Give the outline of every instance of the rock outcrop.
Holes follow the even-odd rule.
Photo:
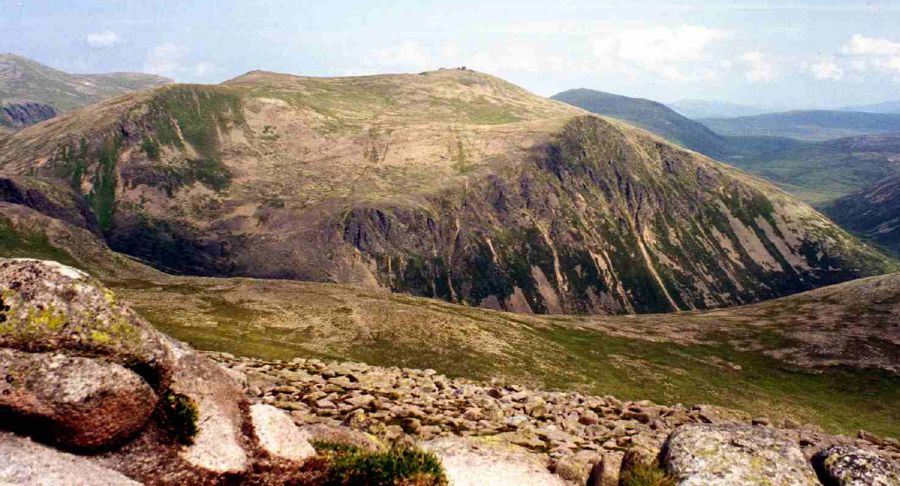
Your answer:
[[[20,129],[54,117],[58,114],[55,109],[49,105],[29,100],[2,100],[0,103],[0,126],[6,126],[15,129]]]
[[[253,484],[296,473],[305,457],[311,456],[311,448],[288,417],[276,409],[253,409],[240,386],[222,369],[185,345],[160,333],[140,318],[97,281],[81,271],[54,262],[0,259],[0,370],[5,378],[0,388],[0,415],[3,426],[44,442],[89,453],[91,462],[142,482],[159,483],[219,482],[229,477]],[[16,441],[17,454],[29,454],[28,446]],[[0,471],[13,466],[0,459]]]

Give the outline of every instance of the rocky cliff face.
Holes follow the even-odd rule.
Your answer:
[[[28,100],[20,101],[4,101],[0,102],[0,126],[4,126],[14,129],[18,129],[41,122],[57,115],[56,111],[52,106]]]
[[[86,197],[110,246],[168,269],[191,274],[288,278],[363,284],[493,308],[527,312],[632,313],[718,307],[774,297],[896,268],[895,263],[844,233],[819,214],[771,186],[701,156],[677,148],[639,130],[535,96],[495,78],[468,71],[455,70],[409,75],[324,79],[253,73],[219,87],[173,86],[84,109],[0,141],[0,162],[4,172],[61,178]]]

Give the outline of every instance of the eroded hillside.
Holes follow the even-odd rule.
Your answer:
[[[897,264],[841,231],[818,213],[767,184],[697,154],[673,146],[642,131],[532,94],[501,80],[468,70],[445,70],[418,74],[339,78],[309,78],[254,72],[218,86],[176,85],[117,98],[32,127],[0,141],[0,164],[6,173],[61,179],[86,197],[110,247],[163,268],[189,274],[285,278],[358,284],[498,309],[527,312],[630,313],[710,308],[750,302],[895,269]]]

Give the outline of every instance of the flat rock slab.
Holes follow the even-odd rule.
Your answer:
[[[87,458],[59,451],[9,433],[0,432],[0,485],[27,485],[120,486],[136,486],[140,484],[117,472],[95,464]]]
[[[447,474],[451,486],[479,486],[483,485],[500,486],[562,486],[566,484],[561,478],[549,472],[545,463],[533,454],[508,447],[489,445],[462,438],[441,438],[421,444],[424,449],[433,452],[440,458]]]
[[[798,486],[819,484],[813,471],[796,443],[789,440],[773,428],[740,424],[691,424],[678,427],[666,441],[664,462],[667,468],[681,486],[715,485],[719,486],[784,485]]]
[[[264,404],[255,404],[250,407],[250,413],[255,432],[260,446],[271,455],[284,459],[295,461],[302,461],[316,454],[316,451],[294,423],[292,419],[281,410],[272,406]]]

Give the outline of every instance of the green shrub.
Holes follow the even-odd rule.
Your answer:
[[[637,462],[627,469],[622,471],[620,479],[620,486],[675,486],[676,482],[672,476],[666,473],[656,462],[649,464],[641,462]]]
[[[398,447],[383,451],[370,452],[353,445],[318,441],[312,444],[326,460],[328,465],[323,484],[333,486],[358,485],[382,486],[405,485],[428,486],[442,486],[447,484],[447,479],[439,459],[432,453],[415,448]]]
[[[196,402],[188,396],[170,391],[166,391],[160,401],[160,407],[163,421],[178,442],[187,445],[193,444],[194,438],[198,432],[199,411]]]

